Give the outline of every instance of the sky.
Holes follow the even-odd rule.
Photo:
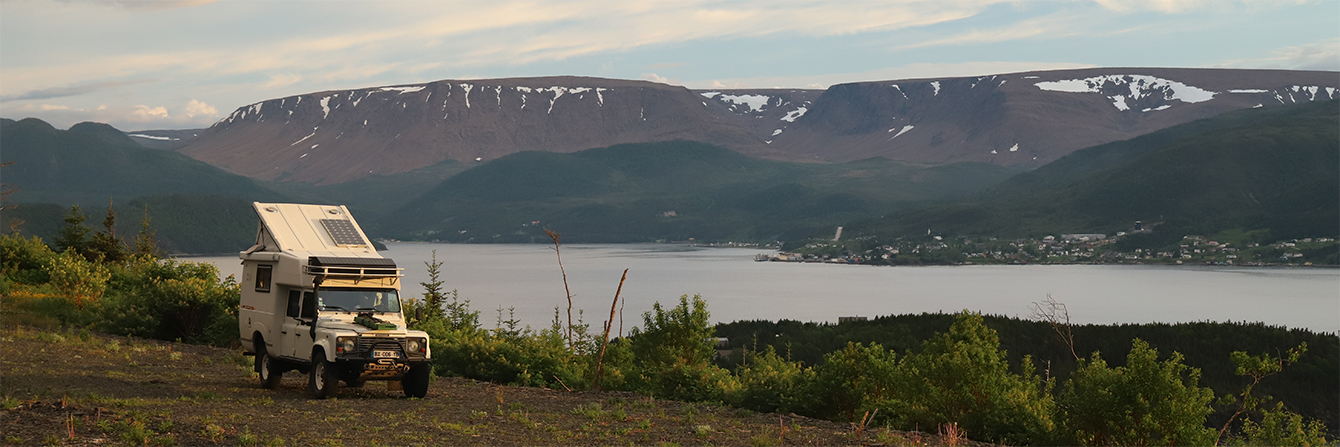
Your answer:
[[[421,83],[447,79],[476,79],[568,75],[647,80],[698,89],[737,88],[822,88],[846,82],[983,75],[1036,70],[1100,67],[1260,68],[1340,71],[1340,1],[1128,0],[1052,1],[1033,0],[735,1],[382,1],[128,1],[0,1],[0,118],[36,117],[62,129],[83,121],[104,122],[123,130],[206,128],[239,107],[268,99],[328,90]]]

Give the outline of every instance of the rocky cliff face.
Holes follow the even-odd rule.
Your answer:
[[[1334,72],[1198,69],[1113,68],[1006,74],[970,78],[928,79],[855,83],[832,86],[814,101],[803,116],[773,138],[769,145],[786,153],[825,160],[842,161],[878,156],[899,160],[934,163],[977,161],[1009,166],[1036,167],[1084,147],[1135,137],[1152,131],[1238,109],[1340,98],[1340,74]]]
[[[569,77],[461,81],[441,81],[425,84],[324,92],[274,99],[243,107],[200,134],[181,152],[240,174],[262,179],[333,184],[375,173],[386,174],[408,171],[449,159],[468,162],[485,161],[516,152],[530,150],[569,152],[621,143],[677,140],[709,141],[759,155],[768,155],[768,147],[747,128],[727,119],[727,113],[685,88],[647,82]]]
[[[684,139],[713,143],[751,155],[790,160],[845,161],[874,157],[921,163],[983,162],[1020,167],[1040,166],[1077,149],[1123,139],[1237,109],[1340,98],[1340,73],[1268,70],[1107,68],[1006,74],[979,77],[866,82],[835,85],[826,90],[757,89],[696,91],[650,82],[574,77],[532,78],[435,82],[424,84],[323,92],[273,99],[242,107],[189,142],[183,153],[240,174],[261,179],[331,184],[366,176],[410,171],[449,159],[467,162],[484,161],[524,150],[568,152],[623,143]]]

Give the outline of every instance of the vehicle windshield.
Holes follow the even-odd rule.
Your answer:
[[[400,312],[401,308],[397,291],[393,289],[344,289],[320,289],[317,294],[319,309],[323,311],[331,310],[355,312]]]

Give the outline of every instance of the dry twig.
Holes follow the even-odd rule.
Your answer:
[[[595,378],[593,384],[593,389],[597,390],[601,389],[599,383],[602,376],[603,368],[603,359],[609,339],[609,335],[615,314],[622,287],[626,279],[628,269],[625,269],[623,273],[613,301],[611,307],[610,318],[605,322],[603,338],[597,362],[597,366]]]
[[[568,319],[568,323],[566,331],[566,336],[569,347],[569,349],[573,349],[572,330],[573,325],[572,316],[573,303],[570,288],[567,280],[566,273],[561,260],[560,243],[561,234],[553,231],[546,228],[542,231],[552,239],[558,262],[564,283],[566,296],[568,303],[567,315]]]
[[[1032,310],[1032,318],[1048,323],[1058,335],[1062,342],[1066,344],[1074,358],[1078,361],[1080,357],[1076,354],[1073,332],[1073,327],[1066,305],[1055,300],[1048,294],[1046,300],[1039,302],[1034,302],[1029,306]]]

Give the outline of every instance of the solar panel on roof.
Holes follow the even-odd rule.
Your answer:
[[[320,222],[337,245],[367,245],[365,241],[360,233],[351,221],[343,219],[321,219]]]

